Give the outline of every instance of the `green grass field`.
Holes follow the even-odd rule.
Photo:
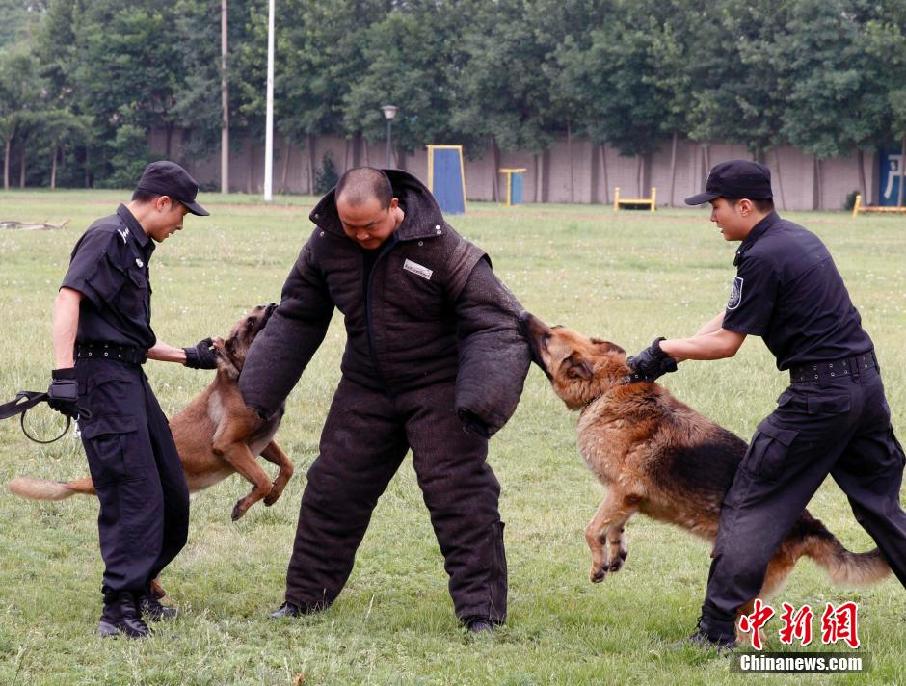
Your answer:
[[[289,401],[279,440],[297,466],[297,475],[272,509],[257,505],[235,525],[228,520],[232,504],[249,489],[237,476],[193,498],[190,541],[163,578],[183,614],[146,642],[95,639],[101,567],[97,546],[96,500],[79,496],[57,503],[34,503],[0,492],[0,684],[295,684],[383,683],[422,684],[720,684],[752,679],[729,673],[730,661],[701,650],[670,645],[690,632],[698,616],[709,562],[708,546],[680,530],[637,516],[628,527],[630,555],[625,569],[596,586],[588,582],[589,555],[582,535],[602,492],[575,449],[574,419],[533,367],[518,412],[491,444],[490,461],[501,483],[510,583],[510,622],[492,638],[472,639],[455,622],[438,548],[409,463],[405,463],[377,507],[348,586],[330,611],[298,621],[272,621],[266,615],[279,605],[307,466],[316,458],[318,436],[336,383],[345,334],[339,317]],[[544,319],[604,337],[635,352],[657,335],[689,335],[724,306],[730,288],[734,244],[726,244],[701,209],[614,213],[602,206],[527,206],[512,208],[474,202],[466,216],[452,219],[458,230],[491,253],[497,271],[529,309]],[[306,217],[313,200],[296,198],[263,205],[256,198],[203,196],[211,218],[188,217],[185,229],[159,247],[151,261],[153,326],[160,339],[185,346],[208,334],[223,334],[249,306],[278,298],[281,284],[311,227]],[[70,222],[64,231],[0,231],[0,403],[11,399],[18,389],[45,389],[51,365],[50,310],[73,244],[94,217],[110,214],[126,193],[98,192],[0,192],[0,220]],[[790,214],[827,242],[877,347],[897,430],[906,435],[906,269],[906,223],[893,217],[851,219],[847,213]],[[868,674],[807,677],[808,683],[906,684],[906,593],[895,579],[861,590],[833,588],[813,564],[803,560],[776,601],[820,608],[852,599],[860,604],[860,637],[872,663]],[[688,363],[664,382],[679,398],[746,438],[786,384],[760,340],[752,338],[733,360]],[[0,423],[0,481],[22,474],[63,480],[88,473],[80,444],[71,437],[44,447],[27,441],[12,420]],[[145,367],[165,411],[173,413],[206,384],[210,374],[154,361]],[[835,484],[824,485],[810,507],[852,550],[872,547]],[[33,414],[32,428],[49,433],[60,425],[59,416],[43,408]],[[792,681],[782,675],[761,678],[773,684]],[[781,649],[773,630],[768,649]]]

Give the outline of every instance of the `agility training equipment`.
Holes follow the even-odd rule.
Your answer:
[[[523,203],[524,175],[526,168],[502,168],[497,170],[505,176],[506,198],[505,205],[509,206]]]
[[[428,187],[437,200],[441,210],[445,214],[463,214],[466,210],[466,199],[465,178],[463,156],[463,145],[427,145],[428,163]]]

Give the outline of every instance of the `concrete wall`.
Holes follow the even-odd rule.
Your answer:
[[[657,188],[657,205],[681,205],[684,197],[702,191],[707,170],[718,162],[735,158],[752,158],[744,146],[678,141],[672,198],[671,171],[672,143],[668,141],[648,159],[621,156],[615,149],[575,138],[570,145],[565,139],[556,141],[546,152],[535,154],[529,151],[501,151],[497,166],[488,147],[465,161],[467,197],[478,200],[494,200],[495,167],[525,168],[524,197],[527,202],[612,203],[614,188],[619,186],[623,197],[650,194],[651,185]],[[820,161],[788,145],[769,152],[763,161],[771,170],[777,208],[794,210],[841,209],[847,194],[861,186],[856,155]],[[317,137],[312,150],[287,144],[277,136],[274,157],[274,193],[310,193],[309,156],[317,173],[325,153],[329,151],[339,172],[356,165],[385,166],[386,145],[331,137]],[[235,141],[230,158],[230,190],[259,194],[263,188],[263,142]],[[220,187],[220,155],[204,159],[182,159],[177,142],[174,155],[207,187]],[[427,152],[423,149],[408,154],[393,150],[394,166],[408,170],[425,181],[427,166]],[[866,154],[863,160],[870,204],[878,201],[877,154]],[[164,132],[154,131],[150,138],[151,149],[159,153],[165,149]]]

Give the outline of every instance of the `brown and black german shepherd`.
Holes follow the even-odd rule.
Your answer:
[[[251,492],[237,501],[231,512],[231,520],[237,520],[256,502],[262,499],[268,507],[276,502],[293,473],[293,464],[274,439],[282,417],[280,412],[266,422],[244,404],[237,381],[249,348],[256,335],[264,328],[276,305],[256,306],[234,326],[226,339],[214,339],[218,365],[215,379],[181,411],[170,420],[170,426],[190,491],[194,492],[210,487],[237,471],[253,485]],[[18,476],[7,485],[18,496],[40,500],[61,500],[77,493],[91,495],[95,493],[91,476],[67,482],[57,482]],[[279,474],[273,482],[255,459],[259,454],[266,460],[279,466]]]
[[[620,346],[561,327],[551,327],[527,312],[520,318],[535,360],[545,372],[555,392],[570,409],[580,411],[577,429],[579,450],[587,464],[606,488],[606,495],[584,533],[592,555],[591,582],[602,582],[607,572],[618,572],[628,556],[624,525],[637,511],[679,526],[713,543],[716,536],[722,501],[747,450],[747,443],[674,398],[668,390],[655,383],[624,383],[629,371],[625,352]],[[800,557],[807,556],[826,571],[833,582],[848,585],[874,583],[888,575],[891,570],[877,549],[864,553],[851,553],[816,519],[805,510],[770,562],[759,598],[776,592]],[[754,598],[738,612],[750,613]]]

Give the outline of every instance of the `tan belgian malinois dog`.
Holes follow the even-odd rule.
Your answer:
[[[544,370],[555,392],[570,409],[580,411],[577,429],[579,449],[585,461],[606,489],[606,495],[584,533],[592,555],[591,582],[601,582],[608,572],[619,572],[627,558],[626,523],[637,512],[677,525],[713,543],[716,537],[721,505],[747,449],[747,443],[676,399],[662,386],[649,382],[627,383],[629,371],[625,351],[617,345],[561,327],[550,328],[535,316],[525,313],[520,317],[536,363]],[[766,597],[779,590],[798,559],[806,555],[825,570],[833,582],[847,585],[866,584],[883,579],[891,570],[877,549],[864,553],[851,553],[816,519],[805,510],[770,562],[759,597]],[[738,611],[749,615],[755,598]]]
[[[256,502],[263,499],[268,507],[276,502],[293,473],[293,464],[274,439],[282,417],[282,411],[266,422],[244,404],[237,381],[253,338],[264,328],[276,305],[256,306],[234,326],[226,339],[218,338],[213,341],[218,354],[217,371],[214,380],[181,411],[170,420],[170,426],[190,492],[195,492],[210,487],[237,471],[253,485],[251,492],[237,501],[231,512],[231,520],[237,520]],[[77,493],[90,495],[95,493],[91,476],[67,482],[57,482],[18,476],[7,485],[18,496],[40,500],[60,500]],[[256,460],[258,454],[279,467],[279,474],[273,482]]]

